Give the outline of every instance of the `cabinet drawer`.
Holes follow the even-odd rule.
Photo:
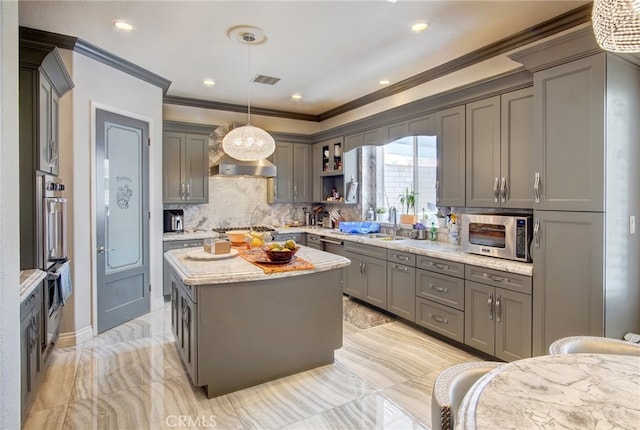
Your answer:
[[[420,269],[418,268],[416,278],[416,295],[423,298],[460,310],[464,310],[464,280],[462,279],[436,273]]]
[[[418,297],[416,299],[416,323],[424,327],[461,343],[464,341],[464,312]]]
[[[475,266],[467,265],[465,271],[465,279],[470,280],[489,285],[531,295],[532,293],[532,277],[485,268]]]
[[[350,251],[359,254],[381,259],[386,261],[387,255],[387,249],[385,248],[368,245],[346,241],[345,240],[344,248],[346,251]]]
[[[186,240],[164,241],[163,244],[163,251],[165,252],[171,250],[177,249],[203,246],[204,242],[204,239],[195,239],[193,240]]]
[[[22,301],[20,305],[20,318],[22,319],[28,315],[36,306],[41,306],[41,299],[42,283],[47,281],[41,281],[39,285],[26,297]]]
[[[398,263],[403,265],[415,267],[416,265],[416,255],[414,254],[392,250],[387,250],[387,259],[389,262]]]
[[[423,269],[447,275],[463,278],[465,273],[464,268],[464,264],[425,256],[417,256],[417,268]]]

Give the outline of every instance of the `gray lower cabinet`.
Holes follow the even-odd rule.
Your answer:
[[[209,134],[214,128],[202,125],[165,122],[163,136],[163,200],[164,204],[179,203],[189,204],[208,203],[209,165],[208,151],[209,145]]]
[[[416,274],[415,266],[416,256],[410,253],[388,250],[387,255],[387,303],[386,310],[409,321],[415,322]]]
[[[289,240],[293,240],[299,245],[305,245],[306,247],[307,242],[305,233],[284,233],[280,232],[273,235],[273,241],[283,242]]]
[[[193,384],[198,386],[197,369],[197,317],[194,296],[190,287],[186,286],[173,275],[171,275],[172,293],[171,291],[172,299],[171,305],[172,315],[172,330],[176,340],[178,352]]]
[[[534,211],[534,221],[537,233],[533,241],[532,253],[534,264],[533,293],[533,351],[535,355],[542,355],[547,353],[549,345],[554,341],[563,337],[577,335],[600,336],[608,335],[618,338],[625,333],[607,334],[605,330],[605,317],[613,322],[617,315],[624,317],[626,311],[624,303],[619,302],[615,308],[610,307],[614,300],[625,302],[624,296],[616,298],[614,293],[610,304],[605,298],[607,291],[603,284],[604,280],[604,225],[605,217],[604,213],[539,211]],[[627,314],[627,318],[637,318],[637,314],[633,316]],[[605,313],[607,307],[610,311]]]
[[[428,329],[461,343],[464,343],[464,264],[418,255],[416,263],[416,323]]]
[[[436,191],[436,202],[438,206],[465,207],[465,105],[438,112],[436,119],[437,143],[437,168]]]
[[[20,316],[21,320],[20,331],[21,386],[21,413],[23,420],[26,415],[35,397],[36,392],[40,384],[43,374],[43,366],[41,342],[42,318],[42,288],[38,287],[26,298],[22,301],[20,309]]]
[[[465,322],[464,343],[469,346],[505,361],[511,361],[532,356],[532,311],[531,278],[519,275],[466,265],[465,298]],[[483,279],[484,283],[477,282],[469,279]]]
[[[387,301],[387,272],[386,249],[355,243],[347,242],[345,245],[344,256],[349,259],[351,263],[344,272],[344,278],[343,289],[344,293],[369,303],[382,309],[386,309]]]
[[[190,240],[177,240],[171,241],[167,240],[163,241],[163,253],[174,249],[178,249],[196,247],[202,247],[204,243],[204,239],[194,239]],[[168,262],[165,260],[163,255],[163,295],[167,296],[172,293],[171,286],[171,275],[172,269]]]

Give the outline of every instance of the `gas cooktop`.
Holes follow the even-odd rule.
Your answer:
[[[233,226],[231,227],[217,228],[213,228],[212,230],[219,233],[225,233],[226,231],[241,230],[251,230],[259,232],[272,232],[277,231],[271,227],[265,226],[252,226],[254,227],[247,226],[243,226],[235,227],[237,226]]]

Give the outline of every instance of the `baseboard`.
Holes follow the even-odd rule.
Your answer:
[[[60,333],[58,339],[56,343],[56,347],[63,348],[77,345],[89,340],[93,338],[93,326],[89,326],[74,332]]]
[[[161,297],[153,299],[151,303],[151,311],[154,311],[163,308],[164,306],[165,301],[164,296],[161,296]]]

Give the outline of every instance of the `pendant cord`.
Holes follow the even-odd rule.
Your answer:
[[[251,46],[252,45],[248,44],[248,69],[247,73],[248,85],[248,123],[250,126],[251,122],[251,93],[250,89],[251,81],[251,76],[250,72],[251,68],[251,57],[250,52]]]

